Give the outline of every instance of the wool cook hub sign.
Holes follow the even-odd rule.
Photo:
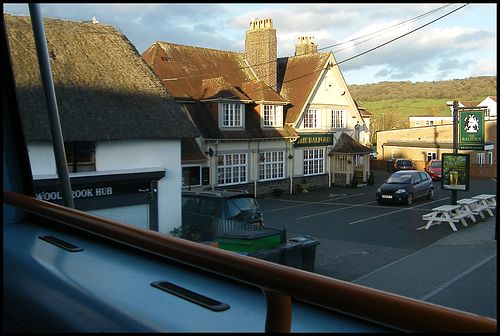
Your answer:
[[[470,150],[483,150],[484,148],[485,137],[484,122],[484,114],[482,110],[476,110],[468,111],[464,110],[459,112],[459,149]]]

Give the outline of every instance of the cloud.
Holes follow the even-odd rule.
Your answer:
[[[473,67],[473,69],[471,73],[471,76],[496,76],[497,72],[496,64],[496,60],[489,60],[479,59],[481,60],[477,60]]]
[[[357,73],[360,77],[364,73],[386,79],[412,79],[425,74],[431,81],[437,75],[454,74],[458,79],[469,75],[496,74],[496,4],[484,5],[472,4],[435,23],[370,52],[345,62],[343,61],[360,54],[398,37],[461,5],[449,5],[433,15],[404,25],[394,25],[444,6],[440,4],[349,4],[345,5],[329,3],[321,4],[283,4],[279,3],[265,4],[206,4],[198,3],[176,4],[108,4],[89,3],[85,4],[41,4],[43,15],[90,20],[94,14],[100,22],[115,21],[124,34],[136,47],[139,52],[143,52],[157,40],[161,41],[223,50],[244,52],[245,34],[252,18],[272,18],[278,39],[278,57],[293,56],[298,36],[314,36],[320,52],[333,51],[344,72]],[[27,5],[5,4],[3,11],[20,9],[27,13]],[[375,31],[379,33],[360,38]],[[340,42],[348,42],[341,45],[335,45]],[[396,27],[378,32],[392,26]]]

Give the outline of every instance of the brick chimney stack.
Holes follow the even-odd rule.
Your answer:
[[[317,53],[317,46],[314,42],[314,37],[298,37],[298,43],[296,46],[295,56],[306,55],[304,54],[313,53]]]
[[[246,60],[254,70],[258,78],[272,88],[276,90],[277,86],[277,44],[276,29],[272,27],[272,19],[268,18],[267,19],[255,20],[250,22],[250,29],[246,32],[245,51]]]

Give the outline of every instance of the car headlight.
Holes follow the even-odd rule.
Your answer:
[[[399,189],[394,193],[397,194],[403,194],[407,192],[407,190],[402,188],[400,189]]]

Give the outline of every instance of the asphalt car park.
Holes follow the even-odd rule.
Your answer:
[[[335,187],[313,190],[309,193],[266,197],[259,199],[265,225],[278,228],[286,227],[288,238],[308,235],[320,241],[316,251],[315,272],[342,280],[351,281],[370,272],[430,245],[453,232],[448,225],[436,225],[427,230],[422,215],[431,211],[435,207],[451,203],[451,191],[443,190],[439,181],[433,182],[435,192],[434,199],[430,200],[423,198],[414,201],[411,205],[391,204],[378,204],[375,196],[377,189],[391,173],[376,170],[376,184],[349,188]],[[496,181],[484,178],[471,179],[470,191],[458,191],[458,199],[469,197],[484,193],[496,194]],[[466,228],[456,226],[460,230]]]

